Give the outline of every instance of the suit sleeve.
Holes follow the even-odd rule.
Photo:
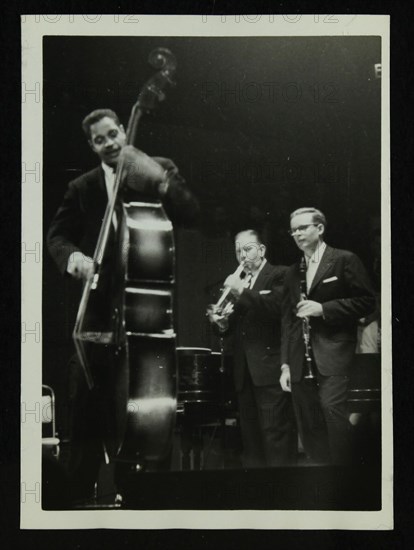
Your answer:
[[[235,313],[243,313],[248,310],[255,310],[266,318],[280,319],[281,311],[283,285],[287,268],[283,266],[279,266],[272,275],[269,287],[270,292],[265,294],[255,289],[245,289],[236,303],[235,309]]]
[[[198,201],[181,175],[180,175],[177,167],[172,160],[161,157],[152,157],[157,162],[166,170],[169,184],[167,192],[162,201],[168,216],[175,225],[187,227],[195,225],[198,218],[200,209]]]
[[[281,309],[282,307],[281,328],[281,364],[289,364],[289,337],[292,321],[290,294],[289,288],[287,279],[285,282],[282,292],[282,302]]]
[[[195,225],[199,214],[199,203],[190,190],[182,177],[178,174],[170,178],[170,184],[165,198],[164,205],[167,213],[173,222],[180,226],[189,227]]]
[[[73,181],[71,182],[65,195],[62,204],[58,210],[52,222],[47,235],[47,247],[59,270],[63,275],[66,271],[69,256],[74,252],[80,250],[78,246],[85,231],[85,222],[81,212],[78,190]]]
[[[234,314],[233,314],[229,317],[227,326],[224,330],[220,330],[220,329],[215,322],[211,326],[214,335],[219,338],[224,337],[226,337],[233,332],[234,328]]]
[[[323,307],[324,321],[328,324],[336,325],[348,321],[354,322],[361,318],[371,314],[375,309],[375,294],[370,282],[368,275],[360,259],[354,254],[350,253],[345,257],[344,276],[348,291],[349,297],[331,300],[323,303]]]

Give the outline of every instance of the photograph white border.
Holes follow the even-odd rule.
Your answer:
[[[186,528],[191,529],[330,529],[387,530],[393,528],[393,468],[391,314],[390,162],[390,114],[389,91],[390,68],[389,51],[389,15],[229,15],[223,16],[139,15],[23,15],[21,19],[22,41],[22,280],[21,411],[21,529],[117,528],[148,529]],[[382,510],[369,512],[353,511],[323,511],[247,510],[229,511],[165,510],[46,511],[41,509],[41,410],[42,358],[42,262],[43,240],[42,217],[42,138],[43,134],[42,89],[43,76],[42,55],[42,38],[51,35],[86,36],[197,36],[203,37],[270,36],[382,36],[381,114],[382,120],[381,138],[382,248]]]

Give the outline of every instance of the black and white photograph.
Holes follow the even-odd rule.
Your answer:
[[[53,528],[130,527],[135,528],[197,528],[210,521],[212,528],[323,529],[392,529],[392,426],[389,186],[389,71],[388,16],[347,15],[235,16],[29,15],[22,20],[23,51],[23,178],[35,184],[23,188],[23,308],[27,325],[22,342],[22,492],[22,527],[38,528],[53,519]]]

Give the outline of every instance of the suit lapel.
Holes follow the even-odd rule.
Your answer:
[[[105,175],[103,170],[101,166],[100,166],[98,170],[98,185],[100,190],[100,194],[105,197],[106,202],[108,202],[108,195],[106,187],[105,179]]]
[[[294,269],[292,273],[292,280],[291,278],[292,283],[291,283],[293,288],[295,304],[300,301],[301,288],[299,263],[296,263]]]
[[[258,275],[253,287],[253,290],[263,290],[265,285],[264,283],[272,270],[270,266],[268,260]]]
[[[105,181],[104,173],[102,167],[99,167],[95,178],[95,188],[98,192],[93,192],[92,196],[94,204],[94,210],[102,217],[106,209],[108,202],[108,196]]]
[[[334,261],[334,249],[327,245],[324,253],[320,262],[314,278],[311,286],[309,290],[308,295],[310,295],[314,289],[319,283],[322,279],[329,268],[333,265]]]

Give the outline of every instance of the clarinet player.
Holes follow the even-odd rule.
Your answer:
[[[303,254],[302,261],[290,267],[286,275],[283,293],[282,310],[281,387],[286,392],[291,392],[300,436],[305,452],[312,463],[323,464],[348,464],[351,458],[350,424],[347,409],[347,395],[349,376],[349,369],[354,357],[358,319],[372,313],[375,308],[375,296],[366,271],[359,258],[351,252],[330,247],[324,241],[326,219],[323,213],[315,208],[300,208],[290,215],[290,233],[299,249]],[[311,358],[311,374],[307,358],[308,353]],[[307,338],[310,346],[305,346]],[[301,262],[305,269],[300,270]]]

